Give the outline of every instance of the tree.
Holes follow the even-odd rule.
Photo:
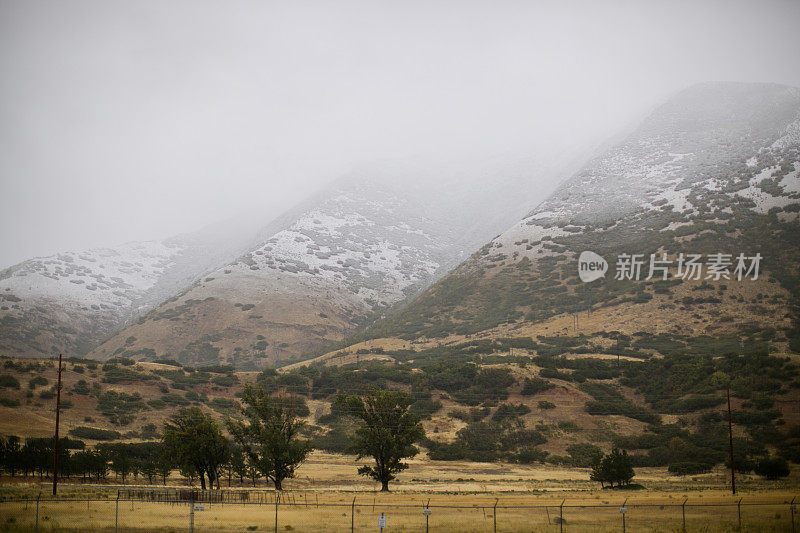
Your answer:
[[[22,466],[22,455],[20,442],[20,438],[17,436],[10,436],[4,440],[1,436],[0,439],[0,466],[13,477]]]
[[[231,447],[230,458],[228,464],[231,473],[239,477],[239,483],[244,484],[244,477],[248,475],[247,458],[243,447],[237,443],[233,443]]]
[[[218,488],[218,470],[220,465],[226,463],[229,446],[229,442],[222,434],[219,426],[210,415],[204,414],[198,407],[182,409],[165,424],[162,439],[167,455],[185,472],[195,471],[201,481],[201,488],[205,491],[206,485],[204,476],[208,476],[209,488],[213,488],[216,480]]]
[[[407,468],[408,464],[401,462],[405,458],[412,457],[419,452],[413,444],[425,438],[424,430],[418,418],[409,409],[414,400],[412,395],[401,391],[372,389],[368,395],[362,397],[341,395],[335,400],[336,404],[346,412],[362,421],[362,425],[356,430],[353,444],[348,450],[357,455],[357,460],[369,456],[375,460],[375,466],[365,465],[358,469],[359,474],[369,476],[382,484],[381,491],[388,491],[388,483],[395,478],[395,474]]]
[[[586,443],[582,443],[578,444],[573,444],[567,447],[566,449],[572,460],[574,466],[581,467],[590,467],[596,464],[602,460],[603,454],[601,449],[594,445]]]
[[[755,468],[755,473],[769,480],[776,480],[780,478],[788,476],[790,472],[787,461],[779,457],[768,457],[759,461]]]
[[[247,421],[226,420],[227,428],[242,447],[254,466],[269,480],[273,482],[276,490],[282,490],[282,484],[285,479],[294,477],[296,468],[305,460],[311,449],[309,442],[299,439],[299,433],[305,423],[296,416],[296,402],[287,401],[283,398],[273,398],[263,387],[255,388],[247,385],[243,392],[243,406],[241,411]]]
[[[635,474],[626,451],[614,448],[611,453],[605,456],[593,466],[590,480],[600,482],[602,487],[608,482],[612,488],[616,482],[618,485],[629,484]]]

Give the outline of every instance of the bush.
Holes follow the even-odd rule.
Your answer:
[[[504,403],[499,406],[492,417],[492,420],[496,422],[501,422],[507,420],[513,420],[531,412],[531,409],[527,406],[523,404],[506,404]]]
[[[47,389],[49,390],[44,390],[39,393],[39,397],[46,400],[55,398],[56,394],[55,393],[52,389]]]
[[[18,380],[14,376],[7,374],[0,374],[0,388],[7,388],[20,389],[20,384]]]
[[[694,475],[704,473],[710,470],[712,465],[697,462],[687,461],[683,461],[670,464],[668,468],[669,472],[676,475]]]
[[[76,437],[94,440],[115,440],[121,438],[121,434],[116,431],[90,427],[80,426],[69,430],[69,434]]]
[[[234,385],[239,382],[238,378],[232,374],[225,374],[227,375],[218,376],[212,379],[212,382],[217,385],[224,387],[229,387]]]
[[[511,457],[515,462],[523,464],[530,464],[536,462],[544,462],[548,455],[548,452],[540,449],[534,446],[528,446],[521,449]]]
[[[7,407],[17,407],[20,405],[20,401],[16,399],[4,398],[0,398],[0,405]]]
[[[157,379],[153,375],[135,371],[128,368],[119,367],[115,365],[104,365],[105,374],[102,381],[106,383],[117,383],[124,382],[145,381]]]
[[[760,460],[755,469],[755,473],[769,480],[776,480],[780,478],[788,476],[790,472],[787,461],[780,457],[771,457]]]
[[[77,394],[84,395],[89,395],[91,391],[86,381],[82,379],[77,382],[73,388],[73,392]]]
[[[238,403],[233,400],[225,398],[218,397],[212,399],[209,404],[212,408],[218,411],[234,409],[238,407]]]
[[[166,404],[163,400],[159,399],[152,399],[147,402],[147,405],[154,409],[159,410],[160,410],[166,407]]]
[[[163,394],[160,400],[164,403],[168,405],[177,406],[182,406],[189,405],[189,400],[177,394],[173,393]]]
[[[99,396],[97,409],[113,423],[116,424],[126,425],[133,420],[132,415],[136,412],[147,408],[139,393],[128,394],[111,390],[104,393]]]
[[[553,409],[557,406],[555,404],[549,401],[543,400],[545,401],[539,401],[537,405],[538,405],[539,409],[546,410]]]
[[[537,378],[526,378],[521,392],[522,396],[531,396],[551,389],[555,387],[555,385],[545,379]]]
[[[36,376],[29,381],[28,386],[33,391],[38,385],[45,386],[49,383],[49,380],[43,376]]]
[[[602,450],[598,447],[594,445],[585,443],[574,444],[567,447],[567,451],[572,459],[573,465],[579,467],[590,467],[602,460],[603,454]]]

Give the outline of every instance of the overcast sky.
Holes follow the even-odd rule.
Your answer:
[[[0,1],[0,268],[32,256],[141,239],[161,238],[246,212],[276,213],[353,168],[373,161],[434,156],[449,160],[518,154],[533,155],[596,143],[627,128],[668,95],[693,83],[712,80],[765,81],[800,86],[800,1],[619,1],[374,1],[59,1]]]

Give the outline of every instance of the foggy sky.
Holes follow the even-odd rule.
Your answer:
[[[692,83],[714,80],[777,82],[800,87],[800,2],[794,1],[504,1],[340,1],[63,1],[0,1],[0,268],[36,255],[168,236],[245,213],[276,214],[349,170],[374,161],[422,158],[470,163],[483,158],[533,156],[595,145],[635,124],[656,104]]]

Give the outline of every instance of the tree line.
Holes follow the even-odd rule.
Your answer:
[[[276,490],[282,490],[284,481],[293,477],[312,449],[312,445],[303,435],[305,424],[299,414],[298,403],[293,396],[274,396],[267,388],[248,385],[243,390],[240,419],[227,418],[221,423],[197,407],[183,408],[165,422],[161,441],[133,443],[101,443],[89,450],[81,440],[65,438],[59,440],[59,476],[99,481],[107,480],[110,472],[123,483],[129,478],[142,476],[151,483],[159,481],[165,484],[171,473],[176,469],[192,483],[199,481],[202,489],[219,489],[222,479],[256,482],[261,479],[273,484]],[[372,462],[359,468],[357,472],[381,484],[381,491],[388,491],[390,482],[408,466],[403,460],[419,453],[416,444],[426,438],[419,418],[411,408],[415,400],[412,394],[395,390],[372,389],[362,396],[338,394],[331,408],[340,413],[346,413],[359,421],[346,451],[355,455],[357,460],[370,457]],[[37,475],[41,478],[52,475],[54,450],[52,438],[28,438],[23,445],[17,436],[0,439],[0,468],[10,475]],[[604,457],[598,448],[590,447],[581,463],[592,467],[590,479],[604,485],[627,485],[635,475],[626,450],[615,449]],[[771,480],[789,474],[787,463],[779,458],[767,458],[752,469]]]
[[[59,439],[59,477],[100,481],[107,480],[110,473],[123,483],[129,478],[143,476],[151,483],[159,481],[165,484],[172,471],[177,470],[191,482],[199,481],[202,489],[218,489],[222,478],[256,481],[262,478],[273,484],[276,490],[282,490],[284,480],[292,478],[313,448],[303,436],[304,422],[297,414],[297,402],[290,397],[273,396],[266,389],[247,385],[242,394],[241,420],[227,418],[221,423],[197,407],[184,408],[165,422],[161,441],[134,443],[102,443],[89,450],[82,441],[65,438]],[[403,460],[419,453],[415,444],[426,437],[420,420],[410,409],[415,397],[402,391],[373,389],[363,396],[339,395],[334,402],[335,408],[348,412],[360,422],[348,451],[356,455],[358,461],[368,456],[374,463],[360,467],[357,472],[380,483],[385,492],[397,474],[409,466]],[[8,475],[37,475],[41,478],[52,475],[54,447],[53,438],[28,438],[24,444],[15,436],[0,439],[0,466]],[[223,428],[227,429],[232,438],[225,436]]]

